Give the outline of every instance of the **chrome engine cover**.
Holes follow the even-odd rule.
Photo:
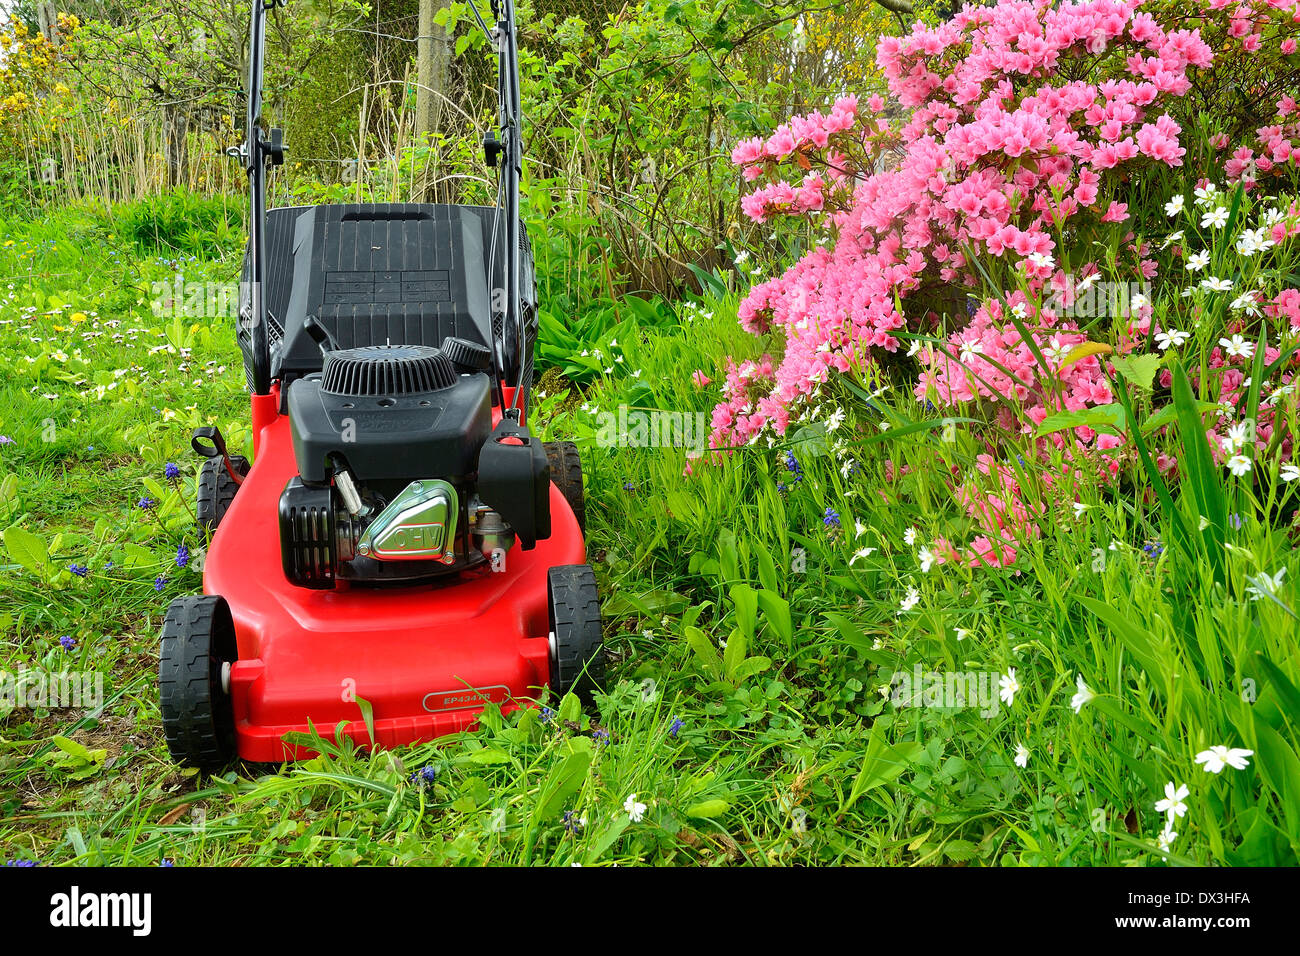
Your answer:
[[[380,561],[438,560],[445,564],[454,564],[457,519],[459,508],[457,492],[449,482],[435,479],[423,479],[412,482],[395,497],[366,528],[357,544],[356,553]]]

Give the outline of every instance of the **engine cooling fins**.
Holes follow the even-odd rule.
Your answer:
[[[459,375],[452,361],[442,350],[426,346],[393,346],[383,345],[332,351],[325,357],[321,386],[322,391],[331,394],[352,397],[377,397],[406,395],[433,392],[451,387],[457,382]]]

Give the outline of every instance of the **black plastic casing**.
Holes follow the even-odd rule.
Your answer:
[[[355,397],[322,392],[319,374],[291,382],[287,402],[296,461],[304,483],[328,482],[332,472],[331,457],[344,459],[358,483],[438,478],[459,484],[477,470],[480,450],[491,431],[491,396],[488,376],[481,374],[462,375],[454,386],[440,390],[402,395]]]
[[[528,429],[507,418],[502,418],[480,452],[477,491],[480,498],[498,512],[516,534],[523,550],[532,550],[537,540],[549,539],[551,531],[549,462],[542,442],[531,435]]]

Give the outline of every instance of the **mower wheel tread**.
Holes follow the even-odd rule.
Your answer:
[[[551,479],[564,496],[577,518],[580,531],[585,535],[586,523],[581,457],[577,447],[572,441],[556,441],[543,443],[550,467]]]
[[[593,704],[593,692],[604,687],[606,660],[603,645],[598,591],[594,572],[589,565],[552,566],[548,573],[548,590],[551,629],[555,637],[551,681],[552,689],[561,697],[572,690],[584,704]]]
[[[228,473],[223,458],[218,457],[205,460],[200,469],[195,515],[199,525],[209,531],[215,531],[238,490],[239,485]],[[250,463],[242,456],[231,456],[231,463],[242,476],[248,473]]]
[[[236,660],[236,646],[233,620],[225,600],[218,596],[200,595],[177,598],[168,608],[162,629],[159,670],[160,706],[165,737],[169,751],[178,763],[204,770],[218,769],[231,761],[235,752],[234,718],[230,697],[222,687],[222,665]]]

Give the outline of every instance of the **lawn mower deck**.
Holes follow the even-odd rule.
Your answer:
[[[204,563],[203,594],[173,600],[163,623],[159,668],[160,706],[168,747],[178,762],[211,771],[239,757],[256,763],[309,757],[312,731],[329,740],[341,734],[362,746],[403,746],[472,727],[486,705],[509,711],[570,690],[589,703],[605,672],[595,575],[585,561],[581,460],[572,442],[540,442],[526,422],[538,315],[531,251],[519,214],[519,177],[522,170],[517,50],[512,0],[492,0],[496,26],[487,30],[499,57],[500,137],[485,137],[485,155],[500,174],[495,206],[354,203],[265,210],[264,174],[285,157],[281,134],[261,130],[260,97],[267,0],[252,0],[247,141],[233,152],[249,173],[251,217],[237,333],[251,394],[253,461],[229,453],[217,428],[199,428],[191,443],[202,457],[196,517],[213,535]]]
[[[282,489],[297,473],[287,416],[278,415],[261,430],[254,463],[213,537],[205,564],[204,591],[229,603],[237,638],[237,655],[228,677],[238,755],[248,761],[272,762],[306,756],[308,749],[282,742],[287,732],[308,733],[308,721],[329,740],[340,722],[348,723],[343,732],[358,744],[368,746],[370,739],[357,700],[367,701],[373,709],[374,743],[390,747],[425,740],[471,727],[486,700],[509,710],[542,696],[550,678],[547,574],[551,567],[584,564],[583,533],[559,488],[551,486],[552,534],[530,551],[511,548],[500,571],[486,565],[427,586],[374,588],[360,585],[318,590],[285,586],[278,526],[278,504]]]

